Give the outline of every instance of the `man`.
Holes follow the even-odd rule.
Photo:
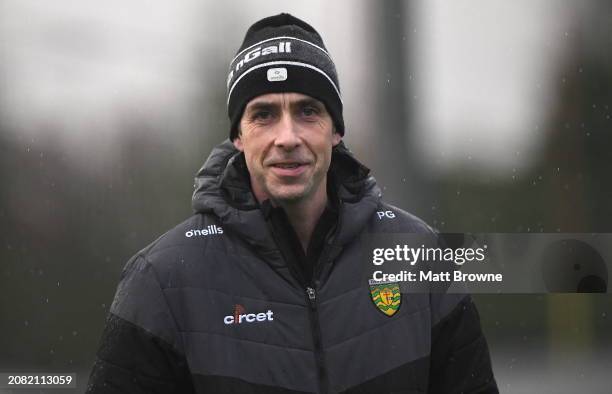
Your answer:
[[[382,202],[380,191],[368,169],[357,161],[341,142],[344,131],[341,97],[335,67],[318,33],[306,23],[285,13],[258,21],[250,28],[236,57],[231,61],[228,79],[228,111],[231,122],[230,140],[216,147],[197,175],[193,204],[196,214],[155,241],[127,263],[112,307],[88,388],[89,393],[475,393],[497,393],[476,309],[468,297],[434,294],[397,295],[403,306],[392,313],[382,313],[373,301],[359,261],[360,245],[367,234],[391,232],[432,233],[429,227],[411,215]],[[393,211],[394,220],[380,220],[380,211]]]

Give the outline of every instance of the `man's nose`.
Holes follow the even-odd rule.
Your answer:
[[[277,125],[278,129],[275,141],[275,145],[279,147],[287,150],[291,150],[295,148],[300,145],[301,141],[298,134],[297,125],[295,121],[291,115],[284,112],[280,121]]]

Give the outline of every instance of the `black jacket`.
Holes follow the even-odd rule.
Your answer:
[[[243,156],[227,141],[215,148],[197,176],[193,204],[196,214],[162,236],[131,259],[125,267],[106,325],[88,387],[89,393],[465,393],[497,393],[487,348],[476,309],[468,296],[436,294],[402,294],[400,310],[390,317],[379,311],[372,301],[368,284],[357,261],[363,236],[374,233],[430,233],[431,229],[414,216],[384,203],[375,181],[342,144],[334,148],[330,171],[337,197],[337,224],[323,240],[313,278],[307,278],[296,271],[296,263],[283,254],[270,230],[270,224],[251,192]],[[395,218],[379,217],[377,211],[393,211]]]

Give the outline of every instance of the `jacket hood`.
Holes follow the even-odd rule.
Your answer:
[[[266,232],[263,214],[251,190],[250,180],[243,153],[236,149],[232,142],[228,139],[212,150],[208,158],[195,177],[195,189],[192,199],[192,207],[196,213],[212,213],[220,219],[221,223],[238,233],[249,242],[276,249]],[[332,157],[329,174],[334,185],[340,205],[340,224],[336,242],[343,244],[353,238],[369,219],[380,202],[381,192],[374,179],[370,174],[370,170],[358,161],[341,141],[332,151]]]

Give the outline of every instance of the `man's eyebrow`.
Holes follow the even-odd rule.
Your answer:
[[[257,101],[247,104],[247,107],[245,108],[245,112],[251,112],[261,110],[271,110],[279,107],[281,103],[274,101],[260,100],[262,101]],[[326,109],[323,103],[313,98],[304,98],[299,100],[295,101],[290,104],[292,108],[302,108],[306,106],[312,106],[317,108]]]
[[[318,100],[317,100],[313,98],[305,98],[297,101],[292,104],[292,106],[299,107],[309,106],[313,106],[319,108],[325,108],[324,104]]]
[[[265,109],[265,110],[269,110],[274,108],[279,105],[278,104],[273,102],[267,101],[260,101],[248,104],[245,110],[245,111],[250,112]]]

